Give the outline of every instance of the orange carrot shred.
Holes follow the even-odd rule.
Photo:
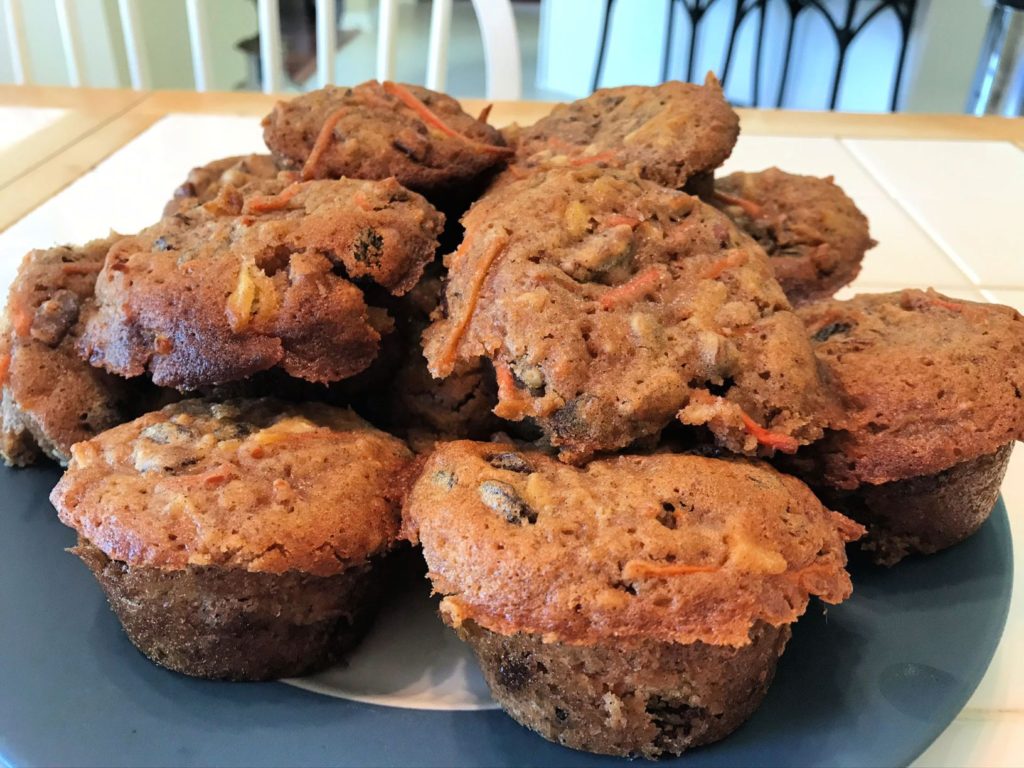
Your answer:
[[[12,326],[17,336],[22,337],[27,336],[30,332],[33,321],[33,314],[28,312],[21,305],[12,305],[10,308],[11,320]]]
[[[752,201],[740,197],[727,194],[716,189],[714,195],[718,200],[726,204],[740,207],[749,216],[753,218],[761,218],[764,214],[764,210],[762,206]]]
[[[0,355],[0,385],[6,384],[9,373],[11,364],[11,354]]]
[[[62,266],[62,272],[67,275],[89,275],[100,271],[103,265],[99,263],[90,263],[74,262]]]
[[[487,123],[490,113],[493,107],[493,104],[487,104],[481,111],[477,119],[480,122]]]
[[[933,298],[930,303],[935,306],[959,313],[963,311],[963,306],[957,303],[941,299]]]
[[[509,155],[513,153],[511,149],[476,141],[460,133],[449,126],[411,92],[400,84],[390,81],[383,81],[382,86],[385,93],[393,96],[415,112],[423,122],[452,137],[457,138],[480,151],[504,155]]]
[[[702,279],[716,279],[729,269],[744,264],[747,260],[746,254],[742,252],[735,252],[710,265],[706,271],[701,276]]]
[[[794,453],[799,447],[799,442],[791,436],[773,432],[760,425],[744,412],[740,410],[740,415],[746,429],[760,444],[788,453]]]
[[[657,266],[652,265],[636,274],[628,281],[610,289],[601,296],[599,303],[602,309],[609,310],[619,303],[634,300],[639,298],[656,288],[660,280],[661,273]]]
[[[303,167],[301,171],[302,180],[310,180],[315,178],[317,168],[323,155],[334,138],[334,129],[347,110],[343,107],[331,113],[325,120]]]
[[[629,578],[652,578],[667,577],[700,573],[713,573],[721,570],[720,566],[706,565],[694,565],[675,563],[662,564],[638,560],[629,561],[623,571],[623,575]]]
[[[245,213],[266,213],[284,209],[292,198],[298,193],[302,186],[302,182],[293,182],[279,193],[275,195],[267,196],[253,196],[245,201],[244,210]]]
[[[634,228],[642,222],[642,219],[624,214],[611,214],[603,220],[607,226],[612,227],[623,225],[627,225]]]
[[[471,321],[477,305],[482,288],[490,268],[499,254],[503,251],[508,242],[508,235],[503,233],[495,236],[480,260],[473,277],[467,299],[465,311],[449,337],[448,342],[438,359],[437,366],[438,370],[445,374],[451,370],[456,356],[457,349]],[[459,248],[460,252],[463,246],[468,249],[468,239]]]

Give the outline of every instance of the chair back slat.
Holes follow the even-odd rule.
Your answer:
[[[521,57],[517,29],[511,0],[472,0],[483,40],[486,74],[486,98],[498,100],[515,100],[521,98],[522,92]]]
[[[395,44],[398,8],[398,0],[380,0],[378,22],[378,36],[376,58],[376,78],[381,81],[394,79],[395,73]]]
[[[426,86],[434,90],[443,91],[446,84],[448,52],[450,41],[452,10],[452,0],[433,0],[431,12],[428,57],[426,76]]]
[[[86,84],[84,56],[76,9],[74,0],[56,0],[55,5],[69,84],[73,87],[79,87]]]
[[[282,51],[280,25],[279,4],[278,0],[258,0],[258,22],[262,73],[261,71],[262,89],[264,93],[274,93],[282,90]]]
[[[335,58],[337,46],[337,21],[335,0],[316,0],[316,46],[318,81],[320,88],[335,83]]]
[[[136,90],[149,89],[151,82],[147,52],[142,32],[141,21],[139,14],[138,0],[118,0],[118,6],[130,79],[132,88]]]
[[[198,92],[205,92],[210,88],[212,80],[212,74],[209,38],[202,0],[186,0],[186,12],[188,25],[194,82],[195,87]]]
[[[5,24],[10,52],[10,60],[15,84],[24,85],[31,82],[31,73],[28,55],[28,46],[21,4],[21,0],[3,0],[3,9]]]

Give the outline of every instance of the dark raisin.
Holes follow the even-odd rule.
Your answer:
[[[590,396],[581,396],[567,402],[564,406],[553,413],[550,418],[551,431],[560,439],[564,441],[584,441],[589,435],[589,429],[582,412],[584,408],[588,403]]]
[[[174,247],[167,241],[165,237],[161,236],[154,241],[153,246],[153,250],[162,252],[174,250]]]
[[[362,263],[376,266],[381,263],[383,247],[383,237],[375,230],[371,228],[367,228],[362,231],[357,238],[353,246],[354,254],[355,259]]]
[[[826,341],[834,335],[841,333],[848,333],[852,328],[852,324],[843,322],[833,322],[824,326],[815,333],[812,338],[817,342],[822,342]]]
[[[646,710],[658,732],[654,742],[655,748],[678,751],[681,741],[686,740],[693,735],[695,728],[701,725],[698,721],[708,714],[706,709],[679,702],[668,700],[656,696],[649,699]]]
[[[529,683],[533,673],[527,659],[517,659],[507,656],[503,656],[497,670],[497,682],[503,687],[511,691],[518,691]]]
[[[489,457],[488,461],[492,467],[512,472],[528,474],[534,472],[533,466],[518,453],[504,452]]]
[[[30,330],[31,337],[49,346],[57,346],[63,339],[73,324],[77,321],[79,313],[79,297],[73,292],[66,289],[58,289],[50,298],[39,305],[34,315]]]
[[[531,524],[537,523],[537,514],[519,495],[511,485],[499,481],[489,480],[482,483],[479,488],[479,495],[483,503],[489,508],[503,516],[506,521],[513,524],[520,525],[525,521]]]
[[[195,186],[192,182],[186,182],[174,190],[173,198],[178,199],[197,196],[197,190]]]
[[[565,710],[556,707],[554,713],[557,720],[561,722],[565,722],[568,718],[568,714]]]
[[[664,502],[661,509],[656,518],[660,524],[669,529],[676,529],[677,525],[676,508],[674,504],[670,502]]]

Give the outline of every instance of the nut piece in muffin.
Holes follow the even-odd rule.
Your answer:
[[[9,293],[0,348],[0,382],[3,388],[0,409],[0,453],[7,464],[28,465],[43,454],[65,465],[70,460],[70,447],[136,415],[132,410],[144,394],[142,384],[126,381],[91,367],[76,354],[76,344],[82,332],[81,316],[84,305],[92,299],[96,279],[107,253],[121,237],[116,235],[81,246],[63,246],[29,252],[24,258]]]
[[[280,178],[251,183],[241,189],[226,185],[212,201],[179,212],[112,246],[96,284],[96,310],[88,315],[80,349],[92,364],[127,377],[150,372],[155,383],[183,390],[228,383],[277,366],[295,378],[321,383],[337,381],[366,370],[377,354],[382,330],[391,328],[385,310],[367,306],[363,291],[354,281],[374,283],[399,296],[415,285],[434,252],[444,219],[425,199],[394,182],[350,180],[293,182]]]
[[[810,482],[825,502],[869,526],[865,545],[880,563],[892,565],[911,553],[932,553],[964,540],[978,529],[993,509],[1014,442],[1024,435],[1024,318],[1010,307],[956,300],[932,291],[906,290],[896,293],[859,295],[848,301],[825,300],[799,309],[820,357],[844,402],[842,428],[797,454],[794,468]]]
[[[334,662],[358,640],[370,617],[380,579],[375,563],[394,545],[400,515],[393,488],[412,455],[401,441],[373,428],[349,411],[318,404],[297,405],[261,399],[222,402],[187,400],[153,412],[73,447],[72,464],[50,496],[62,522],[78,531],[78,543],[74,550],[93,572],[132,642],[151,660],[173,670],[200,677],[255,680],[303,674]]]
[[[349,177],[367,179],[396,178],[400,183],[429,197],[470,183],[512,154],[498,130],[464,112],[455,98],[421,87],[390,82],[368,81],[352,88],[329,86],[279,103],[263,121],[264,140],[281,166],[301,171],[302,179]]]
[[[507,135],[516,149],[516,166],[527,169],[564,165],[580,167],[590,165],[631,170],[641,177],[674,188],[683,188],[690,179],[714,170],[728,158],[739,134],[739,118],[726,101],[720,85],[710,72],[703,86],[673,81],[654,86],[629,86],[598,90],[588,97],[555,107],[550,114],[529,127],[508,129]]]
[[[832,179],[789,174],[774,167],[756,173],[738,172],[714,181],[714,192],[706,200],[727,214],[739,228],[758,241],[767,253],[775,276],[793,305],[830,296],[857,276],[866,251],[876,244],[869,234],[867,218]]]
[[[223,187],[228,186],[242,188],[255,181],[274,179],[282,172],[269,154],[251,154],[243,156],[234,156],[215,160],[205,165],[193,168],[189,173],[185,182],[175,189],[172,198],[164,207],[164,215],[167,216],[209,201],[217,197]]]
[[[565,746],[600,753],[657,758],[721,739],[740,725],[760,705],[795,620],[805,611],[811,594],[836,604],[851,595],[844,544],[864,532],[858,524],[824,508],[804,484],[759,462],[665,454],[608,458],[577,469],[540,453],[522,452],[510,444],[457,442],[440,445],[426,461],[403,504],[402,536],[421,545],[443,618],[475,650],[495,699],[520,723]]]
[[[481,357],[493,361],[498,385],[497,416],[513,421],[534,419],[566,460],[578,462],[599,451],[612,451],[659,432],[677,417],[686,425],[708,427],[718,442],[736,453],[791,451],[820,437],[828,419],[829,399],[802,324],[791,311],[760,247],[734,227],[727,217],[696,198],[620,171],[591,169],[549,169],[504,186],[477,202],[464,218],[466,237],[458,250],[447,257],[446,313],[424,333],[424,350],[433,376],[443,377]]]

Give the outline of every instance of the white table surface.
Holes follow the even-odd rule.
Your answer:
[[[724,170],[754,170],[773,165],[798,173],[833,176],[869,217],[872,233],[880,244],[867,255],[862,275],[840,294],[931,286],[958,298],[1001,302],[1024,311],[1024,241],[1016,224],[1024,215],[1024,151],[1010,142],[990,142],[770,137],[744,134]],[[218,157],[264,150],[257,120],[246,117],[177,114],[165,118],[0,235],[0,287],[7,288],[22,254],[31,248],[104,236],[110,228],[129,233],[154,221],[172,190],[183,180],[189,168]],[[1024,568],[1018,566],[1014,578],[1014,591],[1005,633],[987,675],[960,715],[916,762],[915,766],[1024,766]],[[1009,512],[1017,563],[1024,563],[1024,451],[1015,452],[1002,491]]]
[[[0,106],[0,151],[7,149],[54,123],[69,111],[65,109],[48,107],[12,106]]]

